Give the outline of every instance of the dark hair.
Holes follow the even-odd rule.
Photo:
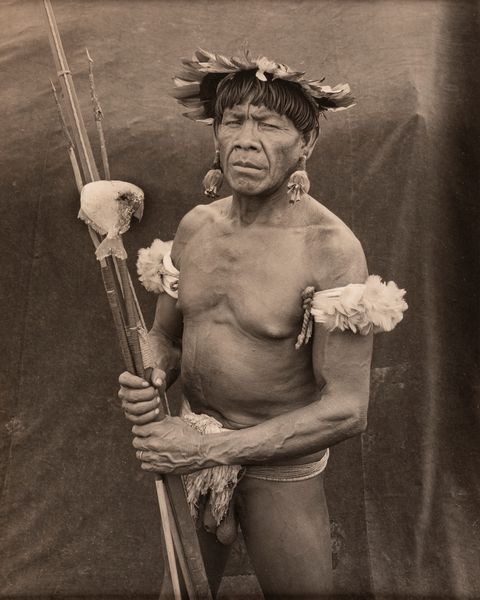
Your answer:
[[[256,70],[242,70],[224,77],[218,84],[216,100],[213,112],[216,126],[220,124],[225,110],[248,101],[255,106],[263,106],[289,118],[300,132],[304,135],[314,130],[318,135],[319,127],[318,119],[320,111],[314,101],[305,94],[298,83],[280,79],[273,79],[270,74],[266,73],[267,81],[260,81],[256,76]]]

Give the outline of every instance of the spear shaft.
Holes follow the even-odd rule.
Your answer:
[[[58,76],[65,97],[67,101],[66,104],[67,111],[70,122],[74,124],[73,131],[76,147],[77,147],[85,181],[89,182],[98,180],[100,179],[81,114],[79,103],[74,88],[72,76],[68,65],[50,0],[44,0],[44,5],[49,26],[48,32]]]
[[[96,91],[93,70],[93,60],[86,48],[86,53],[89,64],[89,77],[92,101],[94,109],[94,116],[97,128],[98,137],[99,137],[102,160],[104,171],[104,178],[110,181],[110,170],[104,134],[102,125],[103,113]]]
[[[188,510],[180,476],[166,476],[166,481],[169,486],[165,488],[162,477],[157,479],[157,491],[162,520],[162,525],[175,598],[181,597],[173,545],[177,551],[189,598],[211,598],[210,591],[193,522],[185,520]],[[109,261],[101,260],[101,269],[107,294],[119,335],[126,364],[135,372],[139,374],[143,373],[143,365],[139,361],[138,331],[134,331],[132,319],[136,311],[140,314],[138,302],[133,291],[125,261]],[[72,78],[63,48],[50,0],[43,0],[48,22],[48,32],[58,76],[66,103],[67,115],[70,121],[72,131],[85,182],[96,181],[100,179],[81,113]],[[77,186],[82,183],[74,149],[74,143],[69,143],[69,152],[76,179]],[[126,296],[127,306],[123,302],[123,298],[118,294],[113,264],[121,282],[121,287]],[[121,328],[123,337],[126,335],[131,358],[125,357]],[[89,227],[93,243],[98,246],[100,239],[97,233]],[[172,495],[171,488],[179,505],[178,509],[168,501],[168,495]],[[61,115],[69,140],[71,140],[62,112]],[[169,514],[169,505],[174,515],[172,520]],[[103,142],[102,157],[106,151]],[[183,537],[180,532],[187,535]]]

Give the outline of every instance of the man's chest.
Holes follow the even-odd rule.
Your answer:
[[[310,270],[308,251],[305,246],[303,237],[299,231],[280,232],[267,229],[263,231],[218,234],[212,231],[208,231],[196,237],[187,247],[182,258],[180,280],[179,303],[185,318],[209,318],[216,322],[232,319],[245,331],[270,337],[288,337],[296,333],[303,314],[302,310],[301,291],[309,284]]]

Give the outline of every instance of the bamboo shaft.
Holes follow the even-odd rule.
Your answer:
[[[60,102],[57,93],[55,86],[51,80],[50,81],[57,110],[65,140],[70,160],[74,174],[75,181],[79,194],[83,186],[83,183],[80,169],[77,158],[75,153],[74,144],[70,134]]]
[[[117,264],[120,276],[125,304],[126,314],[126,333],[129,343],[136,374],[141,377],[144,377],[144,367],[140,344],[138,336],[138,327],[139,323],[136,317],[136,309],[128,279],[128,271],[126,261],[122,259],[117,259]]]
[[[155,480],[156,485],[158,502],[162,523],[164,523],[165,534],[164,536],[168,561],[175,600],[181,600],[180,582],[179,581],[178,573],[175,556],[175,549],[173,543],[172,533],[170,527],[170,517],[167,504],[167,495],[162,477]]]
[[[77,187],[80,192],[84,181],[89,182],[100,179],[84,124],[70,71],[63,48],[50,0],[44,0],[50,42],[58,76],[66,103],[66,108],[73,135],[73,143],[54,89],[55,97],[62,121],[64,132],[69,139],[68,149]],[[167,492],[162,477],[156,486],[160,510],[168,563],[174,584],[174,594],[176,599],[181,597],[172,536],[176,539],[176,548],[190,598],[211,598],[198,543],[191,521],[186,522],[185,515],[188,510],[183,490],[176,489],[175,497],[180,501],[180,531],[185,531],[188,535],[182,544],[176,520],[168,510],[168,496],[171,492]],[[141,313],[132,285],[125,261],[117,261],[111,259],[100,261],[102,276],[126,366],[142,375],[144,370],[137,330]],[[106,175],[110,176],[101,119],[96,119],[102,150],[102,158]],[[100,240],[98,234],[89,226],[89,233],[95,246],[99,245]],[[176,477],[167,479],[170,484],[182,482]],[[80,170],[75,151],[77,151],[81,166]],[[119,280],[124,296],[120,292],[118,285]],[[195,576],[195,585],[191,582]]]
[[[119,301],[119,297],[116,290],[113,275],[107,264],[101,268],[102,277],[108,301],[110,306],[113,319],[119,342],[123,360],[126,368],[129,372],[133,373],[135,370],[125,329],[125,323],[122,312],[122,308]]]
[[[93,71],[93,61],[87,49],[86,50],[87,57],[89,64],[89,79],[93,109],[100,145],[103,168],[104,168],[104,175],[105,179],[110,180],[111,178],[107,150],[102,123],[103,117],[103,112],[97,95]]]
[[[73,134],[78,151],[84,177],[87,182],[94,181],[99,179],[99,175],[97,170],[81,113],[77,97],[74,89],[72,77],[64,51],[50,0],[44,0],[44,5],[49,26],[48,31],[58,75],[62,89],[67,100],[66,105],[68,115],[73,125]]]
[[[169,495],[166,493],[169,520],[170,520],[172,536],[178,560],[187,592],[189,598],[196,598],[196,594],[195,589],[188,566],[187,564],[183,547],[171,505]]]
[[[140,324],[137,313],[137,306],[134,299],[135,295],[130,284],[129,274],[125,260],[121,259],[117,259],[116,261],[124,295],[127,327],[126,331],[134,366],[134,371],[137,375],[145,377],[145,373],[139,340],[138,325]],[[170,520],[170,516],[167,506],[167,492],[162,477],[156,477],[156,483],[157,497],[161,516],[165,545],[173,590],[175,600],[181,600],[181,593],[176,560],[175,557],[175,548],[170,525],[172,524],[176,532],[176,525],[174,519]],[[186,567],[186,563],[183,553],[183,548],[180,544],[177,548],[177,553],[182,556],[181,565]],[[187,568],[184,573],[184,579],[190,580],[190,576]]]

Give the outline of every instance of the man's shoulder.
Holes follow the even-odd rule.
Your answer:
[[[191,235],[206,224],[212,222],[221,214],[222,210],[229,198],[221,198],[223,199],[216,200],[208,204],[199,204],[194,207],[188,212],[184,216],[181,220],[177,230],[177,234],[186,235]]]
[[[209,224],[214,223],[225,210],[230,201],[230,198],[223,198],[207,204],[201,204],[197,205],[187,212],[181,220],[177,229],[172,250],[172,259],[175,265],[179,268],[182,252],[187,243],[204,227]]]
[[[307,240],[311,265],[314,272],[318,274],[317,285],[322,288],[339,286],[357,282],[364,282],[368,274],[365,256],[361,243],[351,229],[336,215],[323,205],[312,198],[307,209],[309,213]]]
[[[360,241],[346,223],[325,206],[316,200],[310,197],[307,207],[308,218],[308,231],[309,243],[320,250],[324,251],[328,249],[337,250],[342,248],[351,252],[363,252]]]

